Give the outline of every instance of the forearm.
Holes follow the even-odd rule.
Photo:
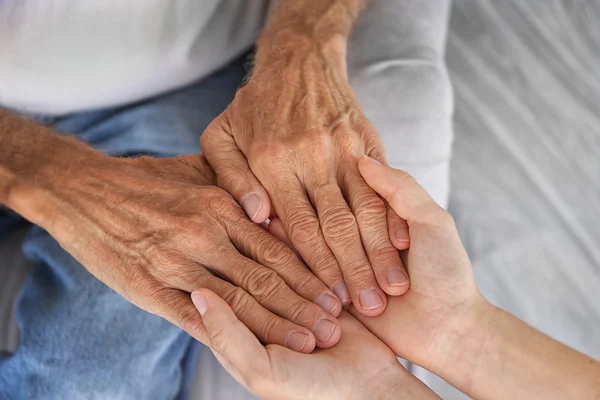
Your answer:
[[[56,177],[65,175],[70,170],[76,170],[81,163],[90,163],[90,158],[102,156],[89,147],[72,139],[56,135],[46,128],[0,109],[0,201],[32,222],[43,226],[52,212],[49,206],[49,194],[56,185]]]
[[[410,399],[419,400],[437,400],[441,399],[422,382],[408,371],[404,370],[401,378],[395,379],[394,380],[390,379],[374,387],[365,399],[388,400]]]
[[[275,4],[270,15],[266,26],[257,44],[256,69],[261,69],[267,66],[273,66],[274,60],[289,57],[290,53],[302,53],[316,50],[328,53],[337,60],[341,57],[345,57],[345,47],[353,25],[361,11],[365,6],[368,0],[278,0]]]
[[[370,375],[367,371],[362,371],[361,375],[361,379],[365,379],[366,383],[364,390],[359,393],[355,393],[358,399],[394,400],[403,399],[432,400],[439,399],[427,386],[403,367],[396,361],[396,365],[392,365],[388,368],[377,371],[377,374]]]
[[[521,398],[560,399],[570,398],[585,399],[600,399],[600,363],[548,337],[509,314],[493,306],[489,306],[488,312],[482,316],[464,333],[448,335],[449,341],[446,345],[447,350],[440,360],[432,365],[432,371],[474,398],[487,399]]]

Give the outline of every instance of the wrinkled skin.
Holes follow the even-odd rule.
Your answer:
[[[259,226],[251,222],[231,196],[215,185],[214,174],[202,156],[196,155],[162,159],[143,157],[135,159],[121,159],[90,153],[78,160],[68,160],[71,166],[62,173],[52,173],[53,180],[48,190],[55,211],[48,226],[50,233],[93,274],[137,306],[166,318],[186,330],[199,340],[205,341],[204,326],[189,298],[189,293],[200,288],[209,288],[226,300],[244,323],[264,342],[280,344],[302,352],[311,352],[315,346],[330,347],[340,339],[340,329],[335,317],[341,310],[341,304],[332,292],[309,271],[290,249]],[[77,174],[69,173],[76,168]]]

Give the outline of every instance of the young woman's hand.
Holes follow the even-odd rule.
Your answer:
[[[343,332],[340,342],[334,347],[324,350],[317,350],[311,354],[301,354],[278,345],[263,346],[244,324],[238,319],[228,305],[218,296],[205,288],[191,294],[192,300],[202,316],[209,340],[208,344],[219,361],[241,384],[254,394],[264,399],[404,399],[439,399],[426,386],[402,367],[391,350],[352,316],[344,311],[338,318]]]
[[[490,399],[600,399],[600,363],[544,335],[513,316],[493,306],[485,300],[477,289],[469,260],[450,215],[438,206],[409,174],[382,165],[363,157],[358,166],[366,182],[388,202],[397,214],[407,221],[411,241],[410,248],[401,255],[411,277],[411,287],[403,297],[390,297],[388,308],[378,318],[366,318],[354,309],[350,311],[399,355],[435,373],[473,398]]]

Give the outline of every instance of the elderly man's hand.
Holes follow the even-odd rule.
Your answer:
[[[328,347],[339,341],[340,331],[336,318],[342,307],[335,295],[311,273],[288,247],[246,217],[243,211],[230,195],[214,185],[214,173],[200,155],[161,159],[148,158],[122,159],[104,156],[70,139],[56,138],[52,160],[46,160],[30,178],[12,184],[7,203],[50,232],[67,251],[77,259],[93,274],[137,306],[166,318],[202,341],[206,340],[204,327],[190,299],[189,293],[200,288],[209,288],[227,301],[238,316],[262,341],[286,346],[299,352],[311,352],[315,346]]]
[[[386,204],[365,182],[358,171],[357,159],[365,153],[384,162],[384,152],[380,138],[359,107],[347,79],[345,61],[345,42],[336,40],[321,43],[283,31],[270,36],[268,32],[260,40],[253,75],[245,87],[241,88],[231,106],[209,126],[201,140],[203,152],[216,173],[219,186],[227,190],[243,207],[250,218],[259,223],[274,215],[279,217],[292,243],[312,271],[337,294],[344,304],[351,302],[366,316],[379,315],[386,307],[386,294],[399,295],[408,291],[408,277],[392,241],[399,248],[409,247],[406,227],[396,215],[390,212],[389,232]]]

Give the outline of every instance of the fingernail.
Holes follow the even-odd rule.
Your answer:
[[[204,316],[207,311],[207,302],[205,297],[203,296],[198,292],[194,292],[191,294],[191,298],[194,305],[198,310],[201,316]]]
[[[331,337],[333,333],[335,328],[335,324],[331,321],[327,319],[323,318],[317,322],[314,326],[312,331],[315,337],[321,342],[325,342]]]
[[[359,298],[361,307],[366,310],[371,310],[379,308],[383,305],[383,301],[381,297],[377,291],[373,289],[365,289],[360,293]]]
[[[293,331],[289,333],[287,338],[285,342],[286,347],[296,351],[301,351],[304,347],[308,338],[307,334],[297,331]]]
[[[327,293],[323,293],[316,299],[315,303],[318,305],[325,311],[332,314],[336,311],[338,306],[338,302],[336,298],[335,298],[331,295]]]
[[[254,193],[250,193],[243,199],[241,204],[248,216],[252,221],[254,221],[262,207],[262,201],[258,195]]]
[[[397,267],[392,267],[387,270],[387,275],[386,273],[387,280],[390,286],[400,286],[408,284],[408,279],[403,272],[401,268]]]
[[[370,157],[366,155],[364,155],[365,158],[371,162],[377,165],[381,165],[381,163],[375,159]]]
[[[343,304],[348,304],[351,300],[349,291],[346,285],[343,281],[340,281],[333,285],[332,289],[333,291]]]
[[[395,232],[396,239],[399,241],[406,242],[410,241],[410,238],[408,230],[404,228],[398,228]]]

